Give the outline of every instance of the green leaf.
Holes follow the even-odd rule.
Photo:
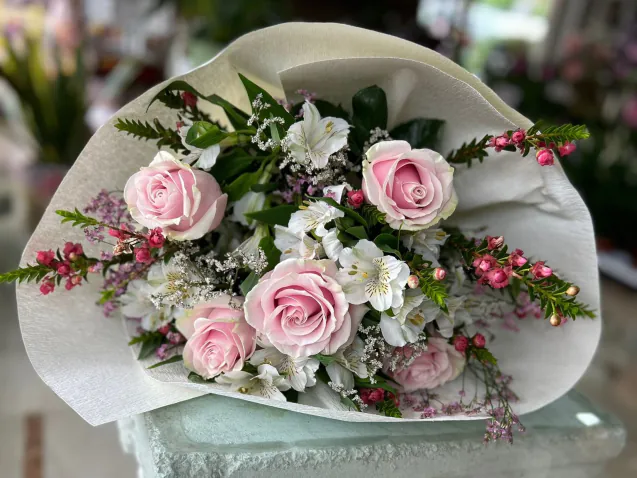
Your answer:
[[[175,355],[163,361],[157,363],[151,366],[147,367],[147,369],[152,369],[165,365],[169,364],[183,361],[183,356],[181,355]]]
[[[76,208],[74,211],[60,210],[56,210],[56,214],[57,214],[63,218],[61,222],[62,224],[72,222],[72,226],[84,228],[92,226],[97,226],[101,224],[97,219],[87,216],[82,213]]]
[[[399,248],[399,241],[397,237],[390,234],[384,233],[378,235],[374,240],[374,242],[382,251],[393,254],[400,258],[402,257]]]
[[[375,383],[371,383],[370,378],[362,378],[354,376],[356,386],[359,388],[374,388],[372,389],[380,388],[396,395],[397,393],[396,389],[390,385],[387,381],[380,376],[374,375]]]
[[[1,274],[0,275],[0,283],[9,283],[16,282],[20,283],[25,282],[40,282],[47,274],[52,271],[51,268],[43,265],[38,264],[36,265],[31,265]]]
[[[193,124],[188,131],[186,138],[186,143],[197,148],[204,149],[219,143],[228,136],[228,133],[221,130],[217,125],[203,121],[198,121],[193,123]]]
[[[265,193],[273,191],[279,187],[276,183],[267,183],[265,184],[256,184],[251,187],[252,192],[261,192]]]
[[[268,225],[277,225],[288,226],[291,215],[299,209],[295,206],[286,204],[251,213],[244,214],[246,217]]]
[[[244,297],[246,296],[259,281],[259,276],[252,271],[245,280],[240,284],[240,289]]]
[[[420,284],[421,292],[435,303],[447,314],[448,310],[445,300],[449,297],[447,290],[443,282],[435,279],[433,275],[433,269],[429,268],[421,271]]]
[[[418,118],[399,125],[389,132],[392,139],[397,140],[403,140],[409,142],[413,149],[425,148],[436,149],[442,137],[442,133],[445,122],[444,120],[432,119]]]
[[[129,342],[129,345],[132,345],[136,343],[142,343],[138,357],[138,361],[149,357],[161,346],[164,338],[162,334],[155,332],[143,334],[135,342],[135,338]]]
[[[273,116],[282,118],[284,121],[284,130],[279,131],[280,136],[283,137],[288,128],[295,122],[293,116],[266,91],[241,74],[238,74],[245,88],[251,103],[252,103],[260,93],[262,96],[262,102],[269,104],[269,107],[261,111],[258,116],[260,122]]]
[[[228,194],[228,202],[234,202],[239,200],[250,190],[253,185],[257,184],[261,176],[261,171],[260,171],[242,173],[239,177],[223,188],[223,191]]]
[[[334,117],[343,119],[349,123],[351,123],[350,114],[340,105],[336,105],[324,100],[318,99],[313,102],[322,117]]]
[[[387,399],[383,401],[376,404],[376,407],[378,411],[386,416],[391,417],[398,418],[402,418],[402,414],[400,410],[396,405],[392,399]]]
[[[483,362],[490,363],[497,366],[497,360],[490,351],[486,348],[473,348],[473,351],[477,359]]]
[[[263,250],[266,256],[268,263],[268,267],[264,272],[271,270],[280,262],[281,251],[278,250],[274,244],[274,238],[270,236],[262,238],[259,244],[259,248]]]
[[[356,227],[351,227],[345,230],[345,232],[359,239],[368,239],[368,236],[366,232],[365,227],[361,226],[354,226]]]
[[[218,157],[215,165],[211,168],[210,172],[219,183],[224,183],[229,179],[248,170],[258,158],[249,155],[242,150],[236,149],[229,153]]]
[[[370,204],[364,204],[361,209],[361,215],[367,222],[370,228],[378,224],[386,224],[385,218],[385,214],[380,211],[374,206]]]
[[[336,361],[336,357],[327,355],[319,354],[314,355],[315,360],[316,358],[322,365],[327,366],[331,364]]]
[[[388,109],[386,95],[384,91],[379,87],[374,85],[363,89],[357,92],[352,99],[353,121],[356,126],[364,129],[367,140],[370,135],[370,131],[377,127],[383,129],[387,128]]]
[[[167,146],[177,152],[186,151],[186,149],[181,142],[181,138],[175,130],[169,129],[163,126],[158,119],[154,119],[153,125],[141,120],[133,120],[118,118],[114,126],[115,128],[139,139],[150,140],[156,140],[157,147]]]
[[[214,379],[207,380],[198,374],[194,372],[190,372],[187,378],[191,382],[201,384],[206,384],[213,383]]]
[[[352,218],[365,227],[368,227],[367,221],[360,215],[352,209],[341,205],[337,203],[334,199],[325,197],[310,197],[309,200],[321,201],[325,202],[345,213],[348,216]]]
[[[341,403],[342,403],[350,409],[353,410],[361,412],[360,411],[360,407],[353,401],[348,397],[345,397],[341,396],[340,399]]]

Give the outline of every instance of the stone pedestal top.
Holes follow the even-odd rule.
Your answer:
[[[483,445],[484,421],[401,423],[351,423],[319,418],[213,395],[206,396],[150,412],[119,424],[125,449],[136,453],[142,478],[195,477],[333,477],[382,476],[437,477],[544,477],[557,478],[602,476],[603,463],[619,454],[625,442],[625,430],[615,418],[598,410],[579,394],[571,393],[541,410],[521,418],[528,431],[523,435],[517,433],[513,446],[503,443]]]

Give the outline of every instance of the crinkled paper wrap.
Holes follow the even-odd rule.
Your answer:
[[[321,97],[348,106],[353,92],[375,83],[385,89],[389,101],[389,127],[417,117],[441,118],[447,121],[441,153],[445,154],[468,139],[519,127],[528,128],[531,122],[507,106],[473,75],[435,52],[398,38],[343,25],[290,23],[254,32],[235,41],[214,59],[181,77],[206,95],[216,93],[249,112],[250,105],[236,72],[241,72],[278,97],[304,87]],[[301,394],[302,402],[320,406],[275,402],[228,392],[218,386],[189,383],[180,363],[147,371],[134,358],[119,320],[104,318],[95,303],[98,283],[43,297],[34,285],[19,286],[17,291],[21,329],[30,360],[43,381],[88,422],[95,426],[209,393],[216,393],[318,416],[351,421],[393,421],[397,419],[342,410],[321,387],[311,394]],[[581,299],[599,310],[598,271],[592,224],[588,210],[559,165],[541,168],[532,157],[522,159],[518,154],[503,152],[470,169],[458,168],[454,182],[460,203],[451,221],[464,227],[486,226],[488,234],[504,235],[508,244],[523,249],[528,256],[545,259],[557,271],[581,286]],[[578,381],[591,361],[600,336],[601,320],[581,319],[556,329],[546,322],[529,318],[519,322],[520,333],[496,329],[497,338],[491,346],[504,372],[514,376],[513,390],[522,398],[514,407],[520,415],[536,410],[562,396]],[[60,224],[55,209],[81,207],[101,189],[121,189],[130,175],[151,161],[155,151],[154,145],[125,136],[114,129],[115,116],[93,136],[58,190],[26,248],[22,264],[33,258],[37,250],[58,246],[66,240],[82,240],[82,231]],[[121,109],[115,117],[144,118],[158,116],[168,124],[176,119],[157,103],[146,113],[149,101],[163,85],[158,85]],[[220,108],[211,107],[210,113],[228,124]],[[440,416],[431,420],[470,419]]]

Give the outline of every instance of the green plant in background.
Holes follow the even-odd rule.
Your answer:
[[[32,39],[25,39],[25,47],[19,51],[10,42],[6,47],[6,58],[0,65],[0,77],[5,79],[18,94],[26,126],[39,146],[39,158],[41,162],[60,164],[72,164],[90,136],[89,130],[85,122],[85,116],[87,109],[85,95],[86,78],[81,49],[77,50],[74,72],[68,73],[62,67],[59,52],[55,50],[53,57],[56,72],[47,71],[46,54],[39,42]]]

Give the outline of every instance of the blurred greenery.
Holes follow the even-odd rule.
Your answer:
[[[55,71],[47,71],[47,55],[39,42],[31,39],[25,39],[24,50],[19,52],[10,42],[6,47],[6,59],[0,66],[0,76],[8,82],[18,95],[27,127],[39,147],[39,161],[47,163],[72,164],[90,136],[85,120],[86,109],[85,96],[86,77],[80,47],[76,52],[74,72],[66,73],[57,50],[53,54]]]

